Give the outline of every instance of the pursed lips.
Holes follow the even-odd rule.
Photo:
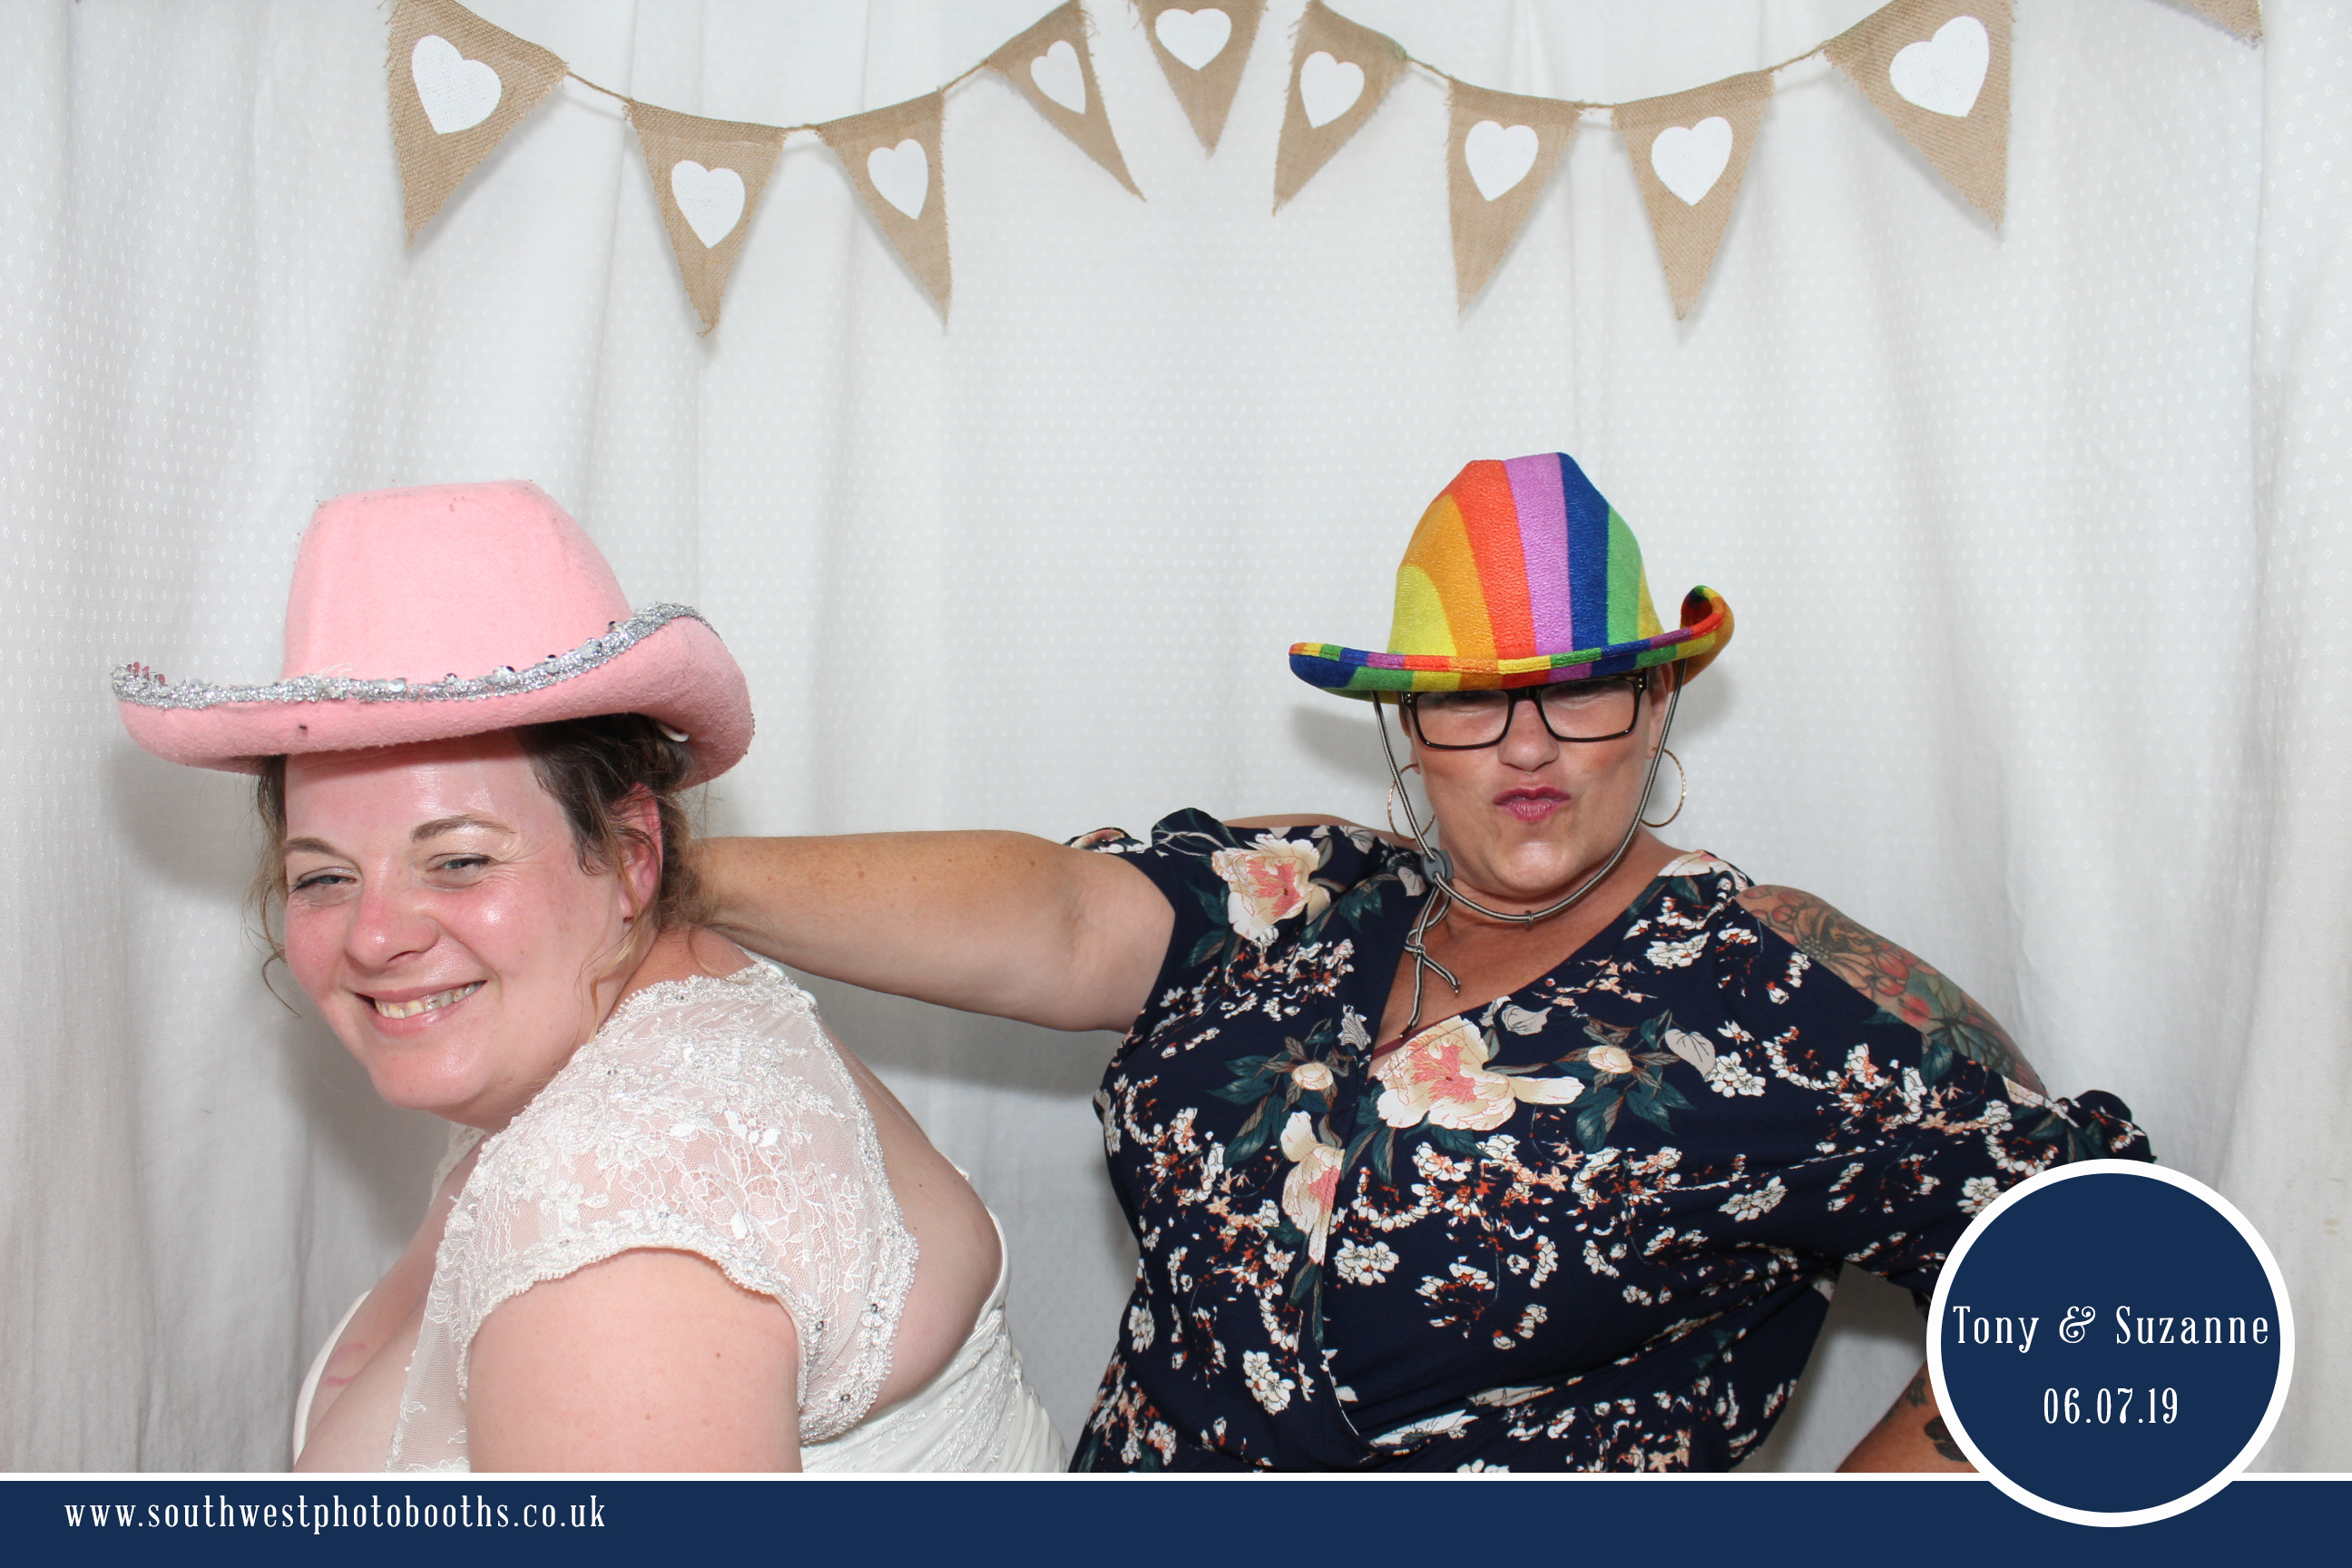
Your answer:
[[[1566,803],[1570,798],[1566,793],[1548,786],[1522,786],[1503,791],[1495,797],[1495,804],[1523,821],[1538,822],[1549,816],[1557,806]]]

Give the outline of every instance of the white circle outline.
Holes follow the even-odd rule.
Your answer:
[[[1971,1222],[1940,1272],[1930,1310],[1927,1360],[1938,1410],[1953,1436],[1978,1471],[2013,1500],[2044,1516],[2087,1526],[2121,1527],[2161,1521],[2187,1511],[2211,1497],[2244,1470],[2270,1436],[2282,1413],[2293,1373],[2294,1341],[2292,1306],[2282,1276],[2266,1243],[2233,1204],[2205,1184],[2175,1170],[2136,1161],[2100,1159],[2073,1163],[2049,1169],[2005,1191]],[[2235,1457],[2209,1480],[2184,1495],[2163,1503],[2128,1511],[2096,1511],[2070,1507],[2043,1499],[2015,1481],[1992,1464],[1966,1432],[1947,1392],[1942,1359],[1942,1330],[1948,1293],[1963,1260],[1990,1223],[2026,1196],[2063,1180],[2109,1173],[2156,1179],[2196,1195],[2231,1223],[2249,1246],[2266,1276],[2279,1312],[2278,1369],[2269,1404],[2252,1436]]]

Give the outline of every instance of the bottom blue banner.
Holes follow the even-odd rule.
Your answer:
[[[2127,1554],[2135,1563],[2214,1562],[2339,1543],[2352,1479],[2242,1479],[2192,1510],[2158,1522],[2111,1530],[2042,1518],[1979,1479],[1510,1478],[1407,1480],[1350,1479],[933,1480],[434,1480],[21,1479],[0,1484],[0,1534],[13,1561],[30,1563],[304,1563],[621,1562],[679,1568],[704,1554],[803,1562],[821,1552],[864,1563],[994,1561],[1210,1568],[1236,1556],[1282,1555],[1287,1542],[1393,1561],[1423,1550],[1435,1561],[1528,1549],[1542,1563],[1622,1548],[1654,1561],[1683,1562],[1720,1548],[1779,1558],[1847,1551],[1917,1563],[1981,1563],[2044,1547]]]

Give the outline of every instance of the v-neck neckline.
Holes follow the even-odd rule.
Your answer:
[[[1692,858],[1707,858],[1703,850],[1678,854],[1649,879],[1618,913],[1548,970],[1473,1008],[1457,1009],[1417,1026],[1410,1033],[1373,1047],[1365,1057],[1368,1068],[1417,1040],[1475,1013],[1496,1009],[1527,991],[1553,979],[1570,965],[1589,957],[1601,943],[1613,944],[1627,923],[1654,899],[1675,868]],[[1433,886],[1405,905],[1406,919],[1395,930],[1393,942],[1382,941],[1383,963],[1365,965],[1366,973],[1377,970],[1381,975],[1380,1012],[1385,1013],[1388,992],[1393,989],[1399,967],[1407,961],[1403,943],[1416,914],[1426,900],[1437,894]],[[1433,974],[1430,978],[1434,984],[1444,984]]]

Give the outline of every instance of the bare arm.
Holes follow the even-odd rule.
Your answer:
[[[942,832],[706,840],[696,849],[696,865],[716,911],[710,923],[742,945],[804,972],[949,1006],[1065,1029],[1127,1029],[1146,1001],[1173,927],[1173,913],[1155,885],[1118,856],[1075,850],[1030,836],[1006,832]]]
[[[1973,1471],[1937,1409],[1927,1366],[1923,1365],[1886,1413],[1839,1467],[1842,1471]]]
[[[774,1299],[742,1290],[701,1257],[673,1251],[629,1251],[529,1289],[495,1308],[473,1340],[467,1407],[469,1462],[476,1471],[781,1471],[800,1469],[797,1334],[792,1317]]]
[[[1738,901],[1768,926],[1885,1009],[1962,1055],[2039,1094],[2047,1093],[2035,1071],[2000,1024],[1948,978],[1909,952],[1866,929],[1812,895],[1786,887],[1756,886],[1741,893]]]

